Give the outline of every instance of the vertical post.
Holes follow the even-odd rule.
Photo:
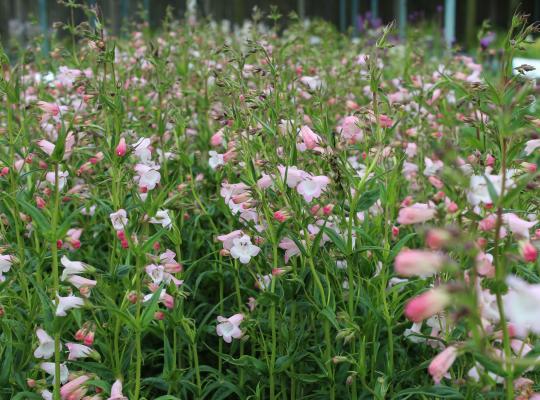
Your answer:
[[[145,16],[145,18],[148,24],[150,25],[150,4],[149,0],[144,0],[143,3],[144,10]]]
[[[305,0],[298,0],[297,5],[298,3],[298,14],[301,20],[304,20],[305,18]]]
[[[339,8],[340,26],[340,30],[341,32],[345,32],[347,27],[346,26],[346,0],[339,0]]]
[[[122,29],[124,22],[127,18],[127,17],[129,10],[129,0],[121,0],[120,5],[120,21],[119,25],[120,29],[120,33],[123,33]]]
[[[351,23],[353,30],[353,36],[357,38],[359,30],[358,24],[359,6],[358,0],[351,0]]]
[[[406,34],[407,12],[407,1],[405,0],[398,0],[398,25],[399,37],[401,40],[405,39]]]
[[[456,0],[445,0],[444,21],[444,37],[448,47],[451,47],[455,40],[455,27],[456,5]]]
[[[95,27],[95,17],[92,15],[89,22],[92,29],[96,28]],[[88,2],[90,7],[92,8],[96,6],[96,0],[89,0]]]
[[[371,0],[371,13],[373,21],[377,19],[378,18],[379,10],[379,4],[378,0]]]
[[[476,16],[477,4],[476,0],[467,0],[466,19],[466,24],[465,28],[466,36],[466,42],[468,49],[472,49],[474,47],[476,40],[475,41],[476,34],[475,36],[476,31],[475,26],[476,28]]]
[[[44,55],[48,54],[49,50],[49,37],[48,32],[47,9],[47,0],[39,0],[39,15],[40,27],[41,31],[44,36],[42,51]]]

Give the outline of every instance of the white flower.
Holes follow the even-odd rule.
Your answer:
[[[216,332],[218,336],[222,336],[225,342],[230,343],[232,342],[232,338],[240,339],[242,335],[242,332],[240,328],[240,325],[244,317],[241,313],[233,315],[229,318],[225,318],[221,316],[216,317],[219,323],[216,327]]]
[[[53,400],[53,395],[50,391],[46,390],[42,390],[40,393],[43,399],[46,400]]]
[[[52,376],[54,380],[55,374],[55,363],[53,362],[44,362],[40,364],[40,368],[48,374]],[[67,382],[69,374],[69,371],[65,363],[61,364],[60,365],[60,379],[61,383],[63,383]]]
[[[57,296],[57,306],[55,316],[66,316],[68,311],[73,308],[81,308],[84,304],[84,299],[80,298],[73,295],[69,295],[65,297]]]
[[[509,292],[504,297],[505,314],[507,315],[508,320],[514,324],[518,330],[520,335],[530,331],[536,334],[540,334],[540,309],[538,306],[540,303],[540,284],[529,284],[520,278],[513,276],[507,276],[506,281],[509,287]]]
[[[220,154],[213,150],[208,152],[208,153],[210,157],[208,162],[210,167],[214,170],[218,167],[222,165],[225,165],[224,156],[223,154]]]
[[[426,341],[426,339],[422,336],[424,336],[421,331],[422,326],[423,322],[416,322],[409,328],[405,329],[404,333],[403,334],[405,338],[406,338],[413,343],[422,343]]]
[[[323,83],[321,79],[317,76],[304,76],[300,78],[300,82],[307,86],[310,90],[314,91],[319,89],[323,87]]]
[[[260,252],[260,248],[252,244],[249,236],[244,235],[241,237],[233,240],[233,245],[230,251],[232,257],[239,260],[241,263],[245,264],[249,263],[250,259],[255,256]]]
[[[535,140],[530,140],[526,142],[526,145],[524,151],[527,156],[529,155],[540,146],[540,139],[533,139]]]
[[[153,224],[159,224],[163,227],[169,229],[173,228],[172,227],[172,223],[170,218],[168,214],[168,210],[159,210],[158,212],[157,210],[155,217],[150,218],[149,222]]]
[[[425,164],[425,168],[423,174],[426,176],[433,176],[437,174],[443,167],[444,165],[442,161],[438,160],[434,161],[427,157],[425,157],[424,160]]]
[[[69,351],[68,360],[73,361],[71,360],[76,360],[80,358],[85,358],[91,356],[94,351],[93,349],[87,346],[81,344],[75,343],[66,343],[66,347],[67,347]]]
[[[142,163],[146,163],[150,161],[151,157],[151,152],[149,148],[151,142],[149,138],[145,138],[143,137],[138,140],[133,146],[134,150],[134,154],[139,158]]]
[[[4,281],[5,279],[2,274],[10,271],[13,260],[13,257],[10,255],[4,255],[0,254],[0,282]]]
[[[473,205],[477,205],[481,203],[490,204],[494,202],[490,195],[486,178],[493,186],[495,193],[499,196],[502,189],[502,175],[486,175],[485,177],[480,175],[471,176],[470,184],[470,188],[467,194],[468,201]],[[513,182],[511,179],[512,174],[508,171],[506,182],[506,189],[513,188]]]
[[[159,171],[160,165],[155,165],[138,164],[134,167],[138,175],[135,180],[138,182],[138,186],[142,188],[146,188],[148,190],[153,190],[160,181],[161,177]]]
[[[307,202],[312,202],[313,198],[317,198],[321,196],[322,192],[326,189],[326,186],[330,183],[330,179],[325,176],[308,176],[303,180],[301,181],[297,187],[298,193],[302,195]]]
[[[507,213],[502,216],[504,221],[508,226],[508,227],[512,233],[521,237],[529,239],[529,229],[536,225],[538,221],[529,221],[519,218],[516,214],[512,213]]]
[[[61,259],[61,263],[64,268],[61,278],[62,281],[64,281],[70,276],[86,272],[92,270],[93,268],[86,264],[82,262],[78,261],[71,261],[64,255]]]
[[[69,172],[67,171],[64,172],[60,170],[58,172],[58,190],[62,190],[67,182],[67,177],[69,176]],[[56,180],[55,177],[55,172],[48,172],[46,175],[46,179],[51,185],[55,185]]]
[[[35,331],[39,342],[39,345],[34,352],[34,357],[39,358],[48,359],[52,357],[55,351],[54,344],[54,339],[50,336],[49,336],[43,329],[39,328]]]
[[[128,224],[128,220],[126,211],[123,209],[121,209],[116,212],[110,214],[110,218],[113,225],[113,228],[118,231],[123,231],[127,225]]]
[[[145,267],[145,271],[152,280],[154,284],[158,285],[164,282],[168,285],[172,281],[177,287],[183,283],[183,280],[179,280],[173,275],[169,272],[166,271],[165,266],[161,265],[150,264]]]

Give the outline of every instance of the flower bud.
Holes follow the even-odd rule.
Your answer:
[[[116,148],[115,152],[117,156],[121,157],[125,156],[125,155],[127,151],[127,147],[126,143],[125,138],[122,137],[119,142],[119,143]]]
[[[405,314],[408,319],[414,322],[420,322],[444,310],[451,300],[451,297],[446,289],[442,287],[430,290],[410,300],[405,307]]]

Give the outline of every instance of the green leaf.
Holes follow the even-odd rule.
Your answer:
[[[337,234],[334,230],[327,227],[321,227],[322,230],[328,235],[331,240],[345,256],[346,255],[348,254],[347,247],[346,243],[342,237]]]
[[[484,175],[483,176],[486,182],[488,190],[488,192],[492,201],[492,204],[496,204],[498,203],[498,199],[499,197],[493,184],[487,177],[488,176]]]
[[[145,308],[141,317],[140,329],[144,331],[148,327],[150,323],[153,319],[154,315],[158,308],[158,304],[162,290],[164,290],[162,284],[153,294],[150,300],[147,304]]]
[[[31,204],[23,200],[21,196],[17,196],[17,200],[16,200],[25,213],[29,214],[32,218],[32,219],[36,224],[38,229],[44,236],[48,236],[48,232],[50,227],[50,223],[39,209]]]
[[[340,328],[336,318],[335,311],[329,308],[330,307],[324,307],[320,312],[324,317],[328,319],[329,322],[333,325],[335,329],[339,330]]]
[[[380,192],[379,188],[377,188],[372,190],[364,192],[360,197],[357,204],[356,208],[356,212],[368,210],[379,198],[380,194]]]

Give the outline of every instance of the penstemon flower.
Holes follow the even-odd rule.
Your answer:
[[[241,263],[246,264],[250,262],[251,258],[256,256],[260,252],[260,248],[252,244],[250,237],[246,235],[244,235],[239,238],[233,239],[233,244],[230,249],[230,253],[233,258],[238,259]]]
[[[39,328],[35,331],[39,342],[39,346],[35,349],[34,353],[34,357],[39,358],[47,359],[51,358],[54,354],[54,341],[52,337],[47,334],[43,329]]]
[[[240,339],[242,336],[242,330],[240,329],[240,325],[244,318],[243,314],[239,313],[227,318],[220,316],[217,317],[218,324],[216,327],[216,331],[217,335],[223,337],[223,340],[227,343],[231,343],[233,338],[236,339]]]

